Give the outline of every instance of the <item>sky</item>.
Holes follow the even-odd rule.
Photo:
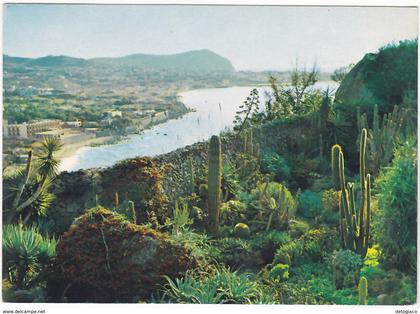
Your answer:
[[[412,39],[418,36],[418,15],[417,8],[381,7],[303,7],[281,6],[233,6],[127,5],[65,5],[15,4],[6,6],[4,13],[3,53],[7,55],[33,58],[49,55],[64,55],[83,58],[106,57],[117,57],[136,53],[169,54],[198,49],[209,49],[229,59],[237,70],[287,70],[297,61],[301,65],[312,66],[315,62],[321,70],[329,71],[359,61],[367,52],[374,52],[383,45],[405,39]]]

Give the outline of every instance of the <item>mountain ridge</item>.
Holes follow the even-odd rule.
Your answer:
[[[132,54],[120,57],[104,57],[84,59],[61,55],[58,56],[50,55],[38,58],[33,58],[15,57],[7,55],[3,55],[3,61],[5,65],[24,66],[53,67],[61,66],[63,67],[86,66],[126,66],[137,67],[145,69],[170,70],[191,71],[212,71],[231,72],[236,71],[230,61],[222,56],[207,49],[194,50],[173,54],[148,54],[140,53]]]

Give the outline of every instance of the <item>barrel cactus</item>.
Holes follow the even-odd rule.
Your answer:
[[[234,229],[234,233],[237,237],[244,238],[248,237],[250,234],[250,230],[248,225],[244,223],[239,223],[235,225]]]

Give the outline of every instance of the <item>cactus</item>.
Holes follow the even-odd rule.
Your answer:
[[[368,303],[368,283],[366,278],[365,277],[361,277],[359,283],[358,291],[359,293],[359,305],[367,305]]]
[[[382,122],[379,113],[378,107],[376,104],[374,107],[372,129],[369,129],[366,114],[360,115],[360,110],[358,107],[357,119],[359,132],[361,132],[364,127],[369,131],[367,157],[371,166],[370,172],[374,175],[378,174],[380,168],[389,164],[392,159],[394,150],[395,142],[399,136],[403,133],[404,129],[408,127],[409,123],[406,123],[408,115],[408,111],[404,109],[400,109],[398,106],[394,106],[393,112],[388,114],[383,115]]]
[[[248,129],[250,130],[246,130],[243,134],[243,152],[247,154],[253,155],[254,154],[253,139],[253,133],[252,129]]]
[[[119,196],[118,192],[115,192],[115,207],[118,208],[120,204],[119,201]]]
[[[254,150],[253,143],[253,134],[252,127],[249,131],[248,142],[247,149],[248,149],[247,153],[251,155],[253,155]]]
[[[257,143],[256,142],[254,151],[254,155],[256,158],[260,158],[260,145],[261,144]]]
[[[136,212],[135,207],[135,205],[133,201],[130,201],[128,202],[130,207],[129,208],[131,216],[131,219],[134,224],[138,223],[137,220]]]
[[[248,225],[244,223],[239,223],[234,226],[234,232],[235,236],[242,238],[247,238],[250,234],[250,230]]]
[[[340,190],[341,185],[340,187],[339,167],[339,155],[342,150],[340,146],[341,145],[335,144],[336,145],[332,146],[331,153],[331,163],[332,175],[332,179],[335,191],[336,190]]]
[[[188,158],[189,170],[189,190],[190,194],[194,193],[195,191],[195,179],[194,166],[193,161],[191,157]]]
[[[321,163],[323,159],[323,148],[324,144],[323,143],[323,137],[321,133],[319,135],[319,159]]]
[[[345,183],[344,168],[344,159],[343,152],[339,149],[339,174],[341,190],[340,193],[340,232],[342,241],[344,248],[354,251],[364,258],[367,252],[369,242],[370,228],[370,219],[371,213],[370,202],[371,204],[370,174],[366,174],[366,146],[367,130],[363,128],[360,140],[360,172],[361,196],[361,203],[358,209],[355,203],[354,188],[354,183]]]
[[[213,135],[210,140],[208,158],[208,201],[209,231],[211,234],[215,235],[218,233],[219,225],[219,220],[221,200],[221,186],[222,166],[221,145],[220,140],[218,136]]]

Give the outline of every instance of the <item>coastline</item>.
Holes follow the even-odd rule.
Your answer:
[[[104,137],[101,137],[90,139],[76,143],[62,145],[64,146],[57,152],[56,157],[61,162],[64,158],[68,158],[74,156],[77,152],[80,149],[84,147],[88,146],[92,144],[101,144],[113,138],[113,136],[108,136]]]

